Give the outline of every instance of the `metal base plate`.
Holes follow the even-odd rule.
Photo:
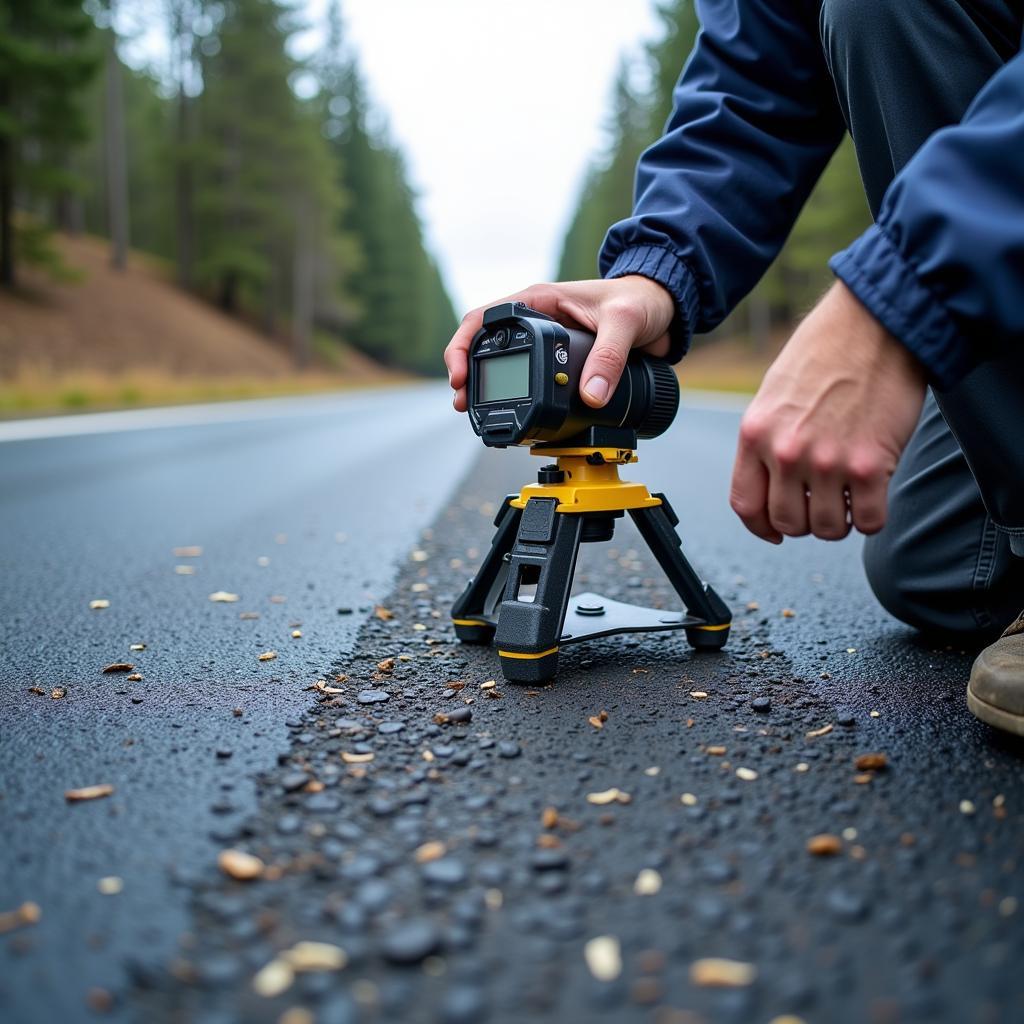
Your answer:
[[[615,634],[675,630],[706,625],[705,620],[682,612],[650,608],[619,602],[594,593],[587,592],[570,598],[559,643],[563,645]],[[472,618],[481,625],[496,628],[498,624],[498,610],[496,607],[490,614]]]
[[[704,624],[705,620],[676,611],[643,607],[615,601],[594,593],[585,593],[570,597],[560,640],[560,644],[568,644],[620,633],[650,632],[681,629]]]

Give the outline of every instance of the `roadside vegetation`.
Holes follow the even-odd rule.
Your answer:
[[[115,372],[106,366],[95,334],[80,331],[56,362],[45,338],[26,332],[11,341],[12,321],[27,322],[49,302],[58,316],[76,304],[71,291],[95,292],[96,266],[82,267],[77,241],[88,235],[105,239],[110,273],[121,276],[124,303],[133,306],[130,251],[159,259],[170,285],[260,335],[283,355],[290,371],[344,379],[352,350],[392,372],[437,374],[441,351],[455,327],[455,314],[436,262],[425,244],[402,154],[390,138],[386,122],[368,99],[337,0],[328,5],[320,50],[301,60],[294,55],[294,36],[307,27],[296,4],[280,0],[215,3],[205,0],[12,0],[0,9],[0,289],[8,344],[0,375],[7,403],[49,404],[46,375],[142,373],[138,381],[157,379],[142,357]],[[154,386],[110,384],[102,400],[154,392]],[[154,343],[139,323],[133,343],[141,351]],[[243,362],[234,367],[238,379],[261,376]],[[167,396],[194,387],[168,380]],[[56,385],[63,406],[76,389]],[[188,374],[188,367],[164,367],[159,372]],[[220,344],[216,335],[203,340],[207,348]]]
[[[307,369],[297,370],[288,350],[241,317],[227,315],[210,303],[175,286],[172,266],[159,259],[129,250],[123,271],[111,268],[106,241],[90,236],[56,237],[50,243],[74,280],[59,284],[35,268],[24,269],[18,294],[0,294],[0,417],[191,402],[227,400],[374,386],[412,378],[407,372],[385,367],[327,332],[314,332],[313,357]]]

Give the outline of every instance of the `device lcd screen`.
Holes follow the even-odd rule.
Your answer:
[[[482,403],[517,399],[527,397],[530,392],[530,352],[523,352],[480,359],[477,363],[477,370],[479,378],[477,400]]]

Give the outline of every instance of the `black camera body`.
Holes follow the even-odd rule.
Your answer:
[[[582,369],[595,341],[595,335],[564,326],[519,302],[499,304],[484,311],[482,329],[474,336],[469,352],[468,409],[471,426],[486,446],[502,448],[511,445],[603,446],[635,449],[637,438],[653,438],[664,432],[675,418],[679,402],[679,386],[675,373],[665,360],[634,352],[628,360],[620,382],[607,404],[601,409],[590,408],[578,395]]]

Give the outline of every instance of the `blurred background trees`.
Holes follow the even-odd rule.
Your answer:
[[[699,27],[693,0],[663,0],[658,8],[664,35],[632,60],[623,60],[615,86],[604,146],[591,160],[564,242],[557,273],[560,281],[596,276],[597,255],[607,227],[630,214],[633,197],[633,179],[636,162],[641,152],[659,136],[672,110],[672,90],[693,47]],[[871,222],[853,152],[848,138],[833,158],[774,265],[750,295],[714,334],[694,340],[696,344],[721,335],[742,335],[754,351],[771,345],[774,328],[785,331],[814,301],[833,278],[826,264],[832,254],[860,233]]]
[[[13,286],[19,260],[31,260],[59,271],[59,260],[47,239],[46,224],[63,219],[68,197],[77,182],[69,167],[75,146],[88,135],[88,124],[79,97],[100,63],[92,35],[92,24],[78,0],[6,0],[0,7],[0,286]]]
[[[83,261],[64,262],[76,234],[89,244],[95,271],[98,244],[109,245],[105,287],[111,293],[127,278],[128,251],[148,258],[176,297],[192,296],[246,327],[260,345],[268,338],[297,368],[342,369],[354,348],[372,357],[373,365],[427,374],[441,373],[441,352],[457,323],[441,272],[424,236],[407,167],[382,115],[367,95],[356,54],[346,40],[341,0],[328,2],[318,51],[300,60],[292,42],[305,27],[306,0],[6,0],[0,7],[0,286],[13,303],[18,282],[37,281],[39,267],[58,280],[70,280]],[[557,279],[593,277],[598,250],[609,225],[630,214],[636,159],[659,134],[671,110],[673,88],[699,30],[693,0],[659,0],[660,34],[639,53],[623,58],[610,97],[605,143],[591,160],[564,238]],[[828,256],[869,222],[852,151],[845,144],[830,165],[776,263],[734,315],[712,336],[742,337],[748,353],[765,356],[829,281]],[[25,337],[57,334],[54,327],[22,328]]]
[[[288,40],[305,26],[295,0],[83,0],[7,0],[0,8],[0,285],[15,287],[19,269],[43,264],[58,276],[63,268],[49,231],[86,232],[109,239],[112,267],[124,268],[129,247],[164,259],[178,284],[289,347],[299,368],[316,358],[331,364],[331,348],[341,339],[390,366],[434,374],[457,322],[442,277],[425,243],[403,159],[364,95],[357,59],[345,43],[339,0],[330,5],[325,50],[304,62],[293,57]],[[167,59],[140,71],[121,62],[119,36],[153,30],[153,18],[161,19]]]

